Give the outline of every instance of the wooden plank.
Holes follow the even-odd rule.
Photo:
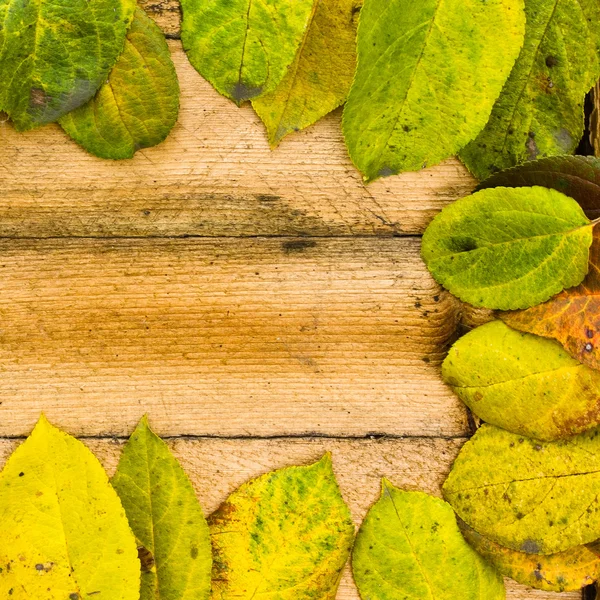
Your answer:
[[[407,489],[424,491],[437,495],[463,440],[429,439],[395,440],[335,440],[309,439],[287,440],[243,440],[173,439],[168,442],[191,478],[201,503],[208,515],[235,489],[245,481],[270,470],[294,464],[304,464],[317,460],[326,450],[333,453],[334,466],[342,492],[351,509],[356,525],[360,524],[370,506],[378,497],[381,476],[386,475],[394,484]],[[580,593],[550,594],[532,590],[507,581],[507,600],[580,600]],[[96,453],[110,474],[115,470],[123,441],[89,439],[84,441]],[[347,568],[338,596],[338,600],[360,600]],[[0,440],[0,465],[4,462],[18,442],[14,440]]]
[[[181,80],[182,95],[180,120],[167,141],[155,148],[140,151],[133,160],[116,162],[93,158],[75,144],[55,125],[18,135],[7,122],[0,122],[0,237],[126,236],[381,235],[419,234],[442,207],[473,189],[474,181],[457,159],[419,173],[408,173],[364,186],[346,151],[340,131],[340,110],[307,130],[290,137],[276,151],[270,152],[263,127],[249,105],[240,109],[214,91],[189,64],[179,42],[173,41],[170,48]]]
[[[125,434],[145,411],[150,413],[162,434],[243,435],[277,435],[313,433],[341,436],[362,436],[372,432],[394,435],[462,435],[468,430],[463,406],[440,380],[439,366],[460,314],[459,303],[434,283],[419,257],[418,238],[299,239],[197,239],[102,240],[86,239],[0,241],[0,435],[17,435],[29,430],[42,411],[78,434]]]

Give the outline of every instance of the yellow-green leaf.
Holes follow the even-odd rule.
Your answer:
[[[465,541],[461,535],[452,508],[441,500],[420,492],[408,492],[396,488],[384,479],[380,499],[369,511],[357,535],[352,562],[353,576],[363,600],[433,599],[438,600],[502,600],[505,596],[504,586],[501,578]]]
[[[343,131],[351,158],[367,180],[434,165],[458,152],[482,130],[518,55],[524,38],[525,20],[523,0],[369,0],[365,0],[358,27],[358,69],[343,113]]]
[[[600,429],[595,429],[564,441],[545,442],[534,440],[485,424],[477,432],[462,448],[443,487],[444,496],[453,507],[460,518],[486,538],[510,549],[533,554],[550,555],[600,539]]]
[[[176,122],[179,108],[179,86],[177,77],[163,33],[157,25],[138,7],[126,39],[124,50],[109,76],[94,98],[84,105],[60,119],[61,126],[73,139],[91,153],[102,158],[113,159],[131,158],[137,150],[153,146],[164,140]]]
[[[574,360],[557,342],[526,333],[517,332],[500,321],[492,321],[468,333],[454,344],[443,364],[442,373],[444,379],[467,406],[482,420],[516,433],[543,440],[550,440],[568,437],[600,424],[600,373]]]
[[[540,187],[524,188],[499,188],[485,189],[452,203],[436,216],[425,232],[422,243],[422,256],[434,278],[458,298],[475,306],[506,310],[529,307],[543,302],[564,289],[581,283],[588,271],[589,249],[593,240],[592,226],[576,201],[557,191]]]
[[[326,455],[321,461],[309,466],[285,468],[259,477],[241,486],[209,519],[214,554],[213,583],[213,598],[217,600],[265,598],[276,600],[333,600],[353,542],[354,528],[349,511],[341,496],[332,468],[330,456]]]
[[[313,0],[182,0],[183,17],[181,34],[183,45],[192,64],[220,93],[233,100],[239,105],[275,89],[284,77],[289,66],[294,60],[313,10]]]
[[[345,100],[351,85],[356,65],[356,20],[360,8],[356,0],[315,0],[315,9],[300,48],[286,75],[275,90],[253,101],[253,107],[266,126],[271,146],[277,146],[286,135],[309,126],[342,104]]]
[[[142,561],[142,587],[141,600],[200,600],[209,598],[212,562],[210,540],[207,523],[191,483],[187,476],[167,446],[149,427],[147,419],[143,418],[127,443],[112,482],[120,497],[132,528],[140,546],[140,557]]]
[[[584,97],[600,76],[600,5],[597,0],[525,0],[527,22],[524,46],[507,82],[495,105],[488,123],[480,135],[461,151],[460,157],[472,173],[480,179],[527,160],[574,152],[584,131]]]
[[[518,552],[504,547],[483,537],[465,523],[459,519],[459,526],[463,535],[470,545],[487,561],[491,564],[502,574],[522,584],[541,590],[559,592],[578,590],[596,581],[600,573],[600,556],[586,546],[577,546],[563,552],[546,556]]]
[[[8,113],[18,130],[25,130],[53,121],[89,100],[104,81],[122,50],[126,32],[134,13],[136,3],[132,0],[72,0],[57,2],[50,0],[20,1],[0,0],[0,110]]]
[[[120,501],[100,463],[82,443],[55,428],[42,416],[29,438],[12,454],[0,476],[0,598],[14,600],[85,600],[90,599],[135,600],[139,598],[140,570],[135,541]]]

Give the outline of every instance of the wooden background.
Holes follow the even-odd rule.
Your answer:
[[[189,65],[178,40],[179,14],[175,2],[146,3],[145,7],[166,31],[183,90],[180,120],[165,144],[139,152],[133,160],[118,163],[91,158],[55,126],[17,135],[6,121],[0,127],[0,463],[28,433],[43,410],[51,421],[87,441],[110,471],[114,470],[122,442],[145,412],[157,432],[167,437],[190,475],[207,514],[244,480],[277,467],[317,460],[326,449],[333,452],[335,470],[358,525],[377,496],[383,474],[398,486],[437,494],[457,452],[473,430],[463,406],[440,381],[439,364],[465,316],[461,305],[432,281],[419,257],[420,236],[433,216],[448,203],[470,192],[476,183],[456,159],[415,174],[405,174],[364,186],[348,158],[341,137],[339,111],[270,152],[262,126],[249,106],[239,109],[216,93]],[[509,600],[559,598],[507,582]],[[355,600],[359,597],[347,572],[337,599]],[[560,595],[567,600],[582,598],[575,593]]]

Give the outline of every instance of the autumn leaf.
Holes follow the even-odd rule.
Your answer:
[[[356,65],[356,20],[360,6],[356,5],[358,0],[315,0],[315,8],[296,57],[284,78],[274,91],[264,94],[251,103],[267,128],[269,140],[272,147],[277,146],[286,135],[305,128],[314,123],[344,102],[351,86]]]
[[[495,105],[488,123],[479,136],[460,152],[460,157],[476,178],[483,179],[495,172],[535,158],[571,153],[575,150],[584,131],[584,97],[600,76],[599,48],[600,44],[600,4],[595,0],[525,0],[527,23],[524,46],[500,97]]]
[[[112,482],[123,503],[128,518],[139,545],[139,553],[142,563],[141,600],[201,600],[210,598],[212,558],[208,526],[190,481],[178,462],[164,442],[152,432],[145,417],[134,432],[125,447],[115,475]]]
[[[540,186],[554,189],[576,200],[589,218],[593,220],[600,217],[600,159],[593,157],[568,155],[546,158],[527,162],[523,164],[497,173],[482,182],[478,189],[498,187],[517,187]]]
[[[594,228],[594,241],[591,248],[588,275],[579,286],[566,290],[545,303],[523,311],[502,313],[500,317],[510,326],[523,331],[558,340],[572,357],[592,368],[600,370],[600,230]]]
[[[583,365],[568,355],[558,343],[541,337],[515,331],[500,321],[492,321],[466,334],[454,344],[443,364],[442,373],[444,379],[467,406],[482,420],[516,433],[543,440],[550,440],[568,437],[600,424],[600,373]]]
[[[478,307],[507,310],[533,306],[547,300],[564,289],[581,283],[587,273],[589,250],[592,240],[592,226],[577,203],[572,199],[554,190],[537,187],[527,188],[496,188],[483,190],[454,202],[436,216],[425,232],[422,242],[422,256],[435,280],[463,301]]]
[[[270,596],[282,600],[331,600],[335,598],[341,575],[353,542],[354,528],[349,511],[342,498],[333,473],[330,456],[326,455],[318,463],[304,467],[290,467],[264,475],[241,486],[209,519],[213,548],[213,598],[221,600]]]
[[[350,156],[367,181],[405,171],[412,171],[436,164],[458,152],[482,130],[519,53],[524,38],[525,20],[522,0],[418,0],[366,0],[361,13],[358,30],[358,69],[343,113],[343,130]]]
[[[458,528],[455,516],[450,506],[441,500],[420,492],[408,492],[396,488],[387,481],[383,479],[381,497],[368,513],[357,535],[352,562],[353,576],[363,600],[397,600],[401,598],[433,598],[440,600],[503,600],[506,594],[501,577],[465,542]]]
[[[469,544],[489,563],[504,575],[511,578],[521,584],[545,591],[561,592],[578,590],[595,582],[600,573],[600,558],[598,554],[586,546],[578,546],[557,554],[545,556],[514,551],[489,540],[479,534],[465,523],[459,519],[459,526],[463,535]]]
[[[131,158],[137,150],[153,146],[164,140],[176,122],[179,108],[179,86],[177,77],[163,33],[160,29],[142,10],[138,8],[126,39],[124,50],[109,76],[94,98],[84,105],[60,119],[60,124],[69,135],[89,152],[103,158],[112,159]]]
[[[534,554],[550,555],[565,551],[573,547],[594,542],[600,536],[600,429],[597,428],[564,441],[544,442],[523,437],[485,423],[462,448],[443,487],[444,496],[462,520],[479,533],[494,542],[513,550]]]
[[[29,438],[12,454],[0,476],[0,598],[15,600],[80,600],[97,597],[113,600],[135,600],[139,598],[140,570],[135,541],[120,501],[99,462],[82,443],[55,428],[42,416]]]
[[[17,130],[22,131],[53,121],[88,101],[104,81],[122,51],[126,33],[134,13],[136,3],[132,0],[70,0],[66,2],[53,2],[49,0],[40,0],[36,2],[12,2],[5,0],[0,3],[0,95],[0,111],[5,111],[11,118]]]
[[[183,19],[181,32],[182,42],[191,63],[220,93],[233,100],[239,105],[274,90],[284,77],[299,48],[313,11],[313,0],[213,0],[209,2],[199,2],[195,0],[182,0]]]

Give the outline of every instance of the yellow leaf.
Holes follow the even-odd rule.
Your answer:
[[[14,600],[135,600],[139,599],[140,571],[135,540],[128,524],[120,501],[100,463],[82,443],[54,427],[42,416],[31,435],[13,454],[0,475],[0,598]]]
[[[350,89],[356,65],[356,19],[360,7],[357,0],[315,0],[315,7],[301,46],[286,75],[275,90],[253,100],[253,107],[267,127],[269,140],[272,147],[277,146],[288,133],[303,129],[314,123],[343,103]]]
[[[209,519],[213,548],[213,600],[219,600],[260,598],[265,600],[334,600],[342,570],[348,558],[354,535],[354,528],[349,511],[342,498],[333,473],[330,455],[325,455],[320,461],[310,466],[285,468],[262,476],[241,486]]]

